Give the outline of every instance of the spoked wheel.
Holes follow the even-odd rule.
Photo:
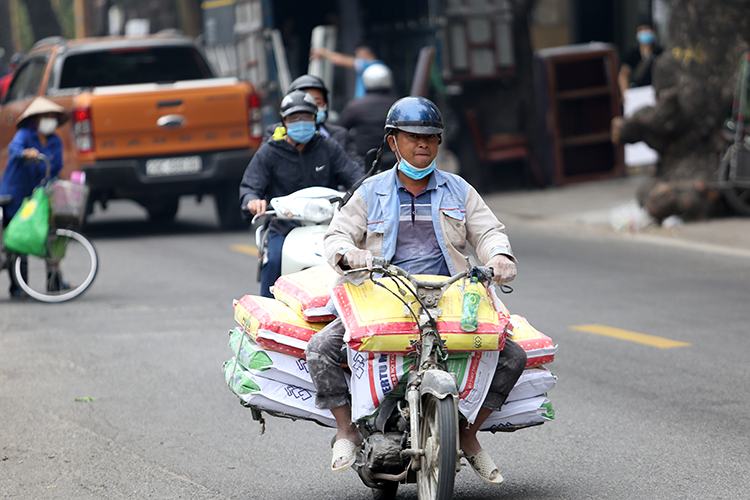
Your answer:
[[[721,182],[727,182],[726,186],[720,190],[729,206],[739,214],[747,216],[750,215],[750,186],[744,187],[732,186],[729,182],[731,159],[733,147],[729,147],[722,158],[719,173]]]
[[[431,395],[426,395],[423,400],[423,418],[419,436],[420,440],[419,446],[424,452],[420,469],[417,473],[418,495],[419,500],[448,500],[452,498],[456,471],[457,441],[457,418],[454,398],[450,397],[439,399]]]
[[[30,255],[23,257],[18,256],[12,266],[14,276],[21,289],[34,299],[49,303],[64,302],[79,296],[91,285],[96,275],[98,267],[98,258],[94,247],[86,237],[72,230],[58,228],[48,239],[48,257],[42,258]]]
[[[372,488],[373,500],[395,500],[399,484],[399,482],[387,481],[383,483],[383,488]]]

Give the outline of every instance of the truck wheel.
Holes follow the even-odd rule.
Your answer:
[[[168,223],[174,220],[178,210],[179,202],[179,197],[175,197],[159,200],[151,200],[145,207],[149,214],[149,219],[155,223]]]
[[[229,230],[246,229],[249,225],[242,217],[239,202],[238,185],[230,184],[226,184],[218,188],[214,193],[214,197],[216,209],[218,215],[220,228],[224,230]]]

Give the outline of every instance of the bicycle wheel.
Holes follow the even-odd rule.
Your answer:
[[[98,267],[98,259],[95,249],[90,241],[80,233],[67,229],[58,228],[47,238],[48,257],[42,258],[30,255],[16,257],[12,267],[15,278],[21,289],[34,299],[49,303],[64,302],[79,296],[91,285],[96,275]],[[27,263],[23,265],[24,257]]]
[[[447,500],[452,499],[455,479],[457,456],[457,419],[455,401],[451,396],[441,399],[429,394],[423,398],[423,417],[420,433],[420,448],[424,450],[420,469],[417,473],[418,496],[419,500]]]

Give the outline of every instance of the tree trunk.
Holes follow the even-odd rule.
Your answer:
[[[656,106],[639,110],[630,118],[614,124],[614,133],[622,142],[631,143],[643,140],[660,154],[656,177],[640,188],[638,196],[644,207],[655,217],[661,220],[671,215],[678,215],[688,220],[703,219],[716,214],[721,208],[721,197],[710,186],[719,165],[720,153],[725,146],[719,135],[723,122],[730,117],[741,54],[750,47],[750,0],[671,0],[670,42],[654,64],[653,83],[657,96]]]
[[[34,40],[37,41],[43,38],[53,36],[60,36],[62,32],[58,20],[49,0],[24,0],[28,11],[30,22],[34,36]]]
[[[8,0],[0,0],[0,46],[5,52],[4,56],[0,59],[0,74],[6,70],[8,62],[15,51],[12,37],[10,19],[10,10]]]

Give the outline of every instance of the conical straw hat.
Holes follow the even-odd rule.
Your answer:
[[[69,118],[68,114],[63,107],[50,100],[43,97],[36,97],[19,118],[16,124],[17,128],[21,128],[27,124],[27,120],[37,115],[47,113],[57,113],[59,125],[64,124]]]

